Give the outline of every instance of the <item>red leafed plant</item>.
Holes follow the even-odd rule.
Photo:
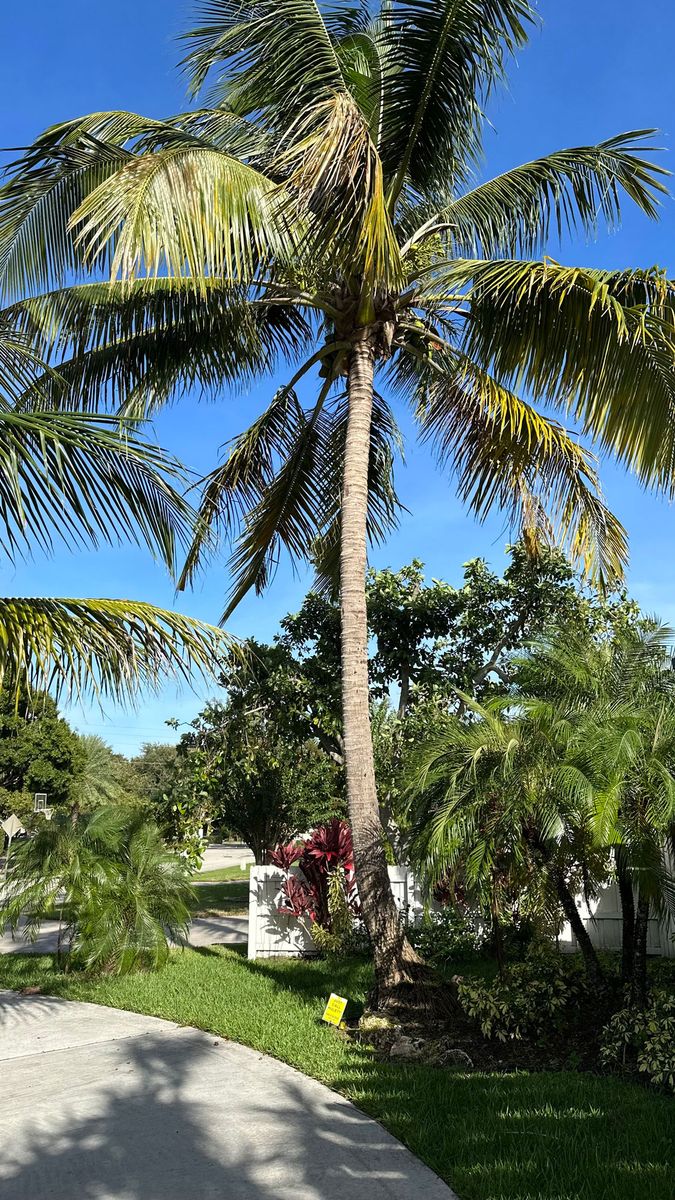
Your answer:
[[[355,880],[352,837],[350,828],[346,821],[335,818],[329,823],[314,830],[304,842],[276,847],[269,857],[271,864],[280,867],[286,875],[282,889],[283,899],[278,911],[284,914],[306,919],[330,934],[346,913],[350,919],[358,917],[360,912]],[[297,863],[300,872],[292,872],[291,867]],[[340,904],[335,903],[339,891],[342,895]],[[338,916],[337,907],[343,911]]]

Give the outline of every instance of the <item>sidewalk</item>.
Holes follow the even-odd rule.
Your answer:
[[[246,945],[248,940],[248,916],[242,917],[196,918],[192,921],[187,944],[198,947],[222,944],[231,945]],[[41,954],[54,953],[56,949],[58,926],[57,921],[44,921],[39,936],[35,943],[26,942],[18,930],[14,940],[8,932],[0,935],[0,954],[17,952]]]

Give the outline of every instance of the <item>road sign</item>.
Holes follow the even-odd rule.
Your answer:
[[[322,1020],[335,1026],[339,1026],[343,1018],[345,1010],[349,1001],[335,994],[331,993],[323,1014]]]
[[[5,821],[3,821],[1,826],[7,837],[11,840],[20,833],[25,831],[19,819],[15,814],[11,814]]]

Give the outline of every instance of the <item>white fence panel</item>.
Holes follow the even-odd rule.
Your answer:
[[[279,868],[272,866],[253,866],[250,871],[249,896],[248,959],[284,956],[297,956],[303,953],[311,953],[314,947],[311,935],[296,918],[283,915],[277,911],[281,897],[284,874]],[[408,920],[416,921],[421,918],[424,908],[420,889],[411,872],[405,866],[390,866],[388,870],[395,901],[400,912],[407,912]]]
[[[277,866],[252,866],[250,871],[249,890],[248,955],[249,959],[261,957],[296,956],[312,951],[313,943],[309,934],[296,918],[279,913],[278,908],[281,899],[284,874]]]
[[[598,949],[620,951],[622,943],[622,918],[619,894],[617,884],[611,883],[601,890],[600,894],[588,904],[582,899],[577,899],[577,906],[593,943]],[[671,919],[666,918],[663,922],[653,918],[648,921],[647,946],[647,954],[675,957],[675,945],[672,940],[675,927]],[[566,923],[560,936],[559,943],[562,950],[572,952],[578,949],[577,940],[572,931],[570,925]]]
[[[278,908],[281,898],[284,873],[275,866],[253,866],[250,871],[248,949],[248,958],[287,956],[295,957],[313,951],[314,945],[310,934],[296,918],[279,914]],[[621,949],[622,928],[620,904],[617,886],[610,883],[588,907],[583,899],[576,901],[592,941],[598,948],[616,951]],[[390,866],[388,870],[394,898],[399,910],[407,915],[409,921],[416,922],[421,919],[424,908],[421,890],[411,871],[406,866]],[[648,954],[675,957],[675,923],[668,917],[663,923],[651,918],[648,927]],[[570,952],[577,950],[577,941],[567,923],[559,938],[560,949]]]

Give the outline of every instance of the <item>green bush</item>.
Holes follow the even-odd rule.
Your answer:
[[[486,933],[473,928],[469,919],[452,905],[446,905],[438,911],[427,913],[420,925],[409,927],[408,936],[414,947],[425,961],[439,966],[453,963],[453,959],[464,958],[482,949],[486,942]]]
[[[627,1006],[615,1013],[604,1029],[601,1038],[600,1062],[606,1069],[646,1074],[653,1085],[675,1092],[675,994],[657,990],[652,993],[649,1007],[642,1009]]]
[[[585,987],[582,969],[576,962],[565,962],[554,949],[534,947],[523,962],[515,964],[490,983],[473,980],[461,980],[458,985],[459,1000],[467,1016],[479,1024],[483,1036],[504,1042],[513,1039],[536,1038],[558,1029],[564,1024],[569,1007],[581,998]]]

